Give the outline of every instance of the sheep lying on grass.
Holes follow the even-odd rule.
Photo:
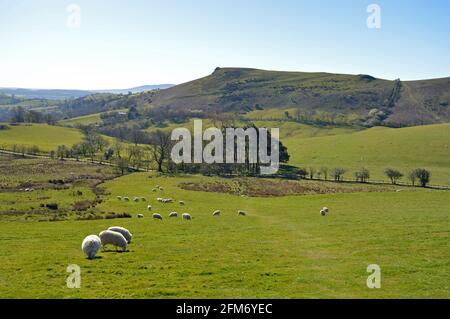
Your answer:
[[[139,202],[139,198],[137,197],[135,197],[134,200],[134,202],[137,202],[135,203]]]
[[[327,207],[323,207],[323,208],[320,212],[321,216],[326,216],[328,214],[329,210]]]
[[[246,216],[247,214],[247,212],[240,210],[238,212],[238,216]]]
[[[101,240],[98,236],[94,235],[88,235],[83,241],[81,246],[82,250],[89,260],[90,259],[94,259],[101,245]]]
[[[137,218],[144,218],[144,215],[142,214],[137,214]]]
[[[178,213],[176,212],[171,212],[169,215],[170,218],[178,217]]]
[[[213,212],[213,216],[217,216],[215,217],[220,216],[221,212],[220,210],[217,210]]]
[[[130,200],[130,198],[128,197],[123,197],[124,201],[129,202]]]
[[[155,212],[152,216],[153,220],[154,219],[162,220],[163,218],[160,214],[156,213]]]
[[[114,227],[109,227],[108,230],[114,231],[120,233],[124,236],[127,241],[128,244],[131,243],[132,235],[128,229],[118,226],[112,226]]]
[[[116,248],[116,252],[118,247],[122,248],[122,251],[125,252],[127,247],[127,241],[126,239],[121,233],[109,230],[105,230],[107,231],[102,231],[99,235],[103,249],[104,250],[105,250],[107,245],[112,245]]]
[[[191,220],[192,219],[191,215],[187,213],[183,213],[182,216],[183,220]]]

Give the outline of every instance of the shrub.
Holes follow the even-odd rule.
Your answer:
[[[397,184],[398,180],[403,177],[403,174],[399,171],[391,168],[387,168],[385,171],[385,175],[390,178],[392,184]]]
[[[419,181],[421,186],[424,187],[425,187],[429,184],[431,175],[431,172],[425,169],[421,168],[414,170],[415,174],[415,175]]]

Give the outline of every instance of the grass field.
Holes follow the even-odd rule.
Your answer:
[[[45,222],[2,222],[0,236],[4,248],[0,252],[0,297],[57,298],[283,298],[373,298],[450,298],[448,275],[450,260],[448,240],[450,234],[449,193],[444,191],[408,189],[398,193],[389,188],[381,192],[365,192],[261,198],[211,192],[189,191],[180,188],[180,183],[216,182],[217,178],[195,177],[164,177],[149,173],[138,173],[107,181],[103,186],[108,194],[96,209],[102,210],[145,214],[145,219]],[[114,225],[121,225],[130,229],[135,235],[127,253],[100,252],[97,260],[86,260],[80,249],[82,238]],[[366,288],[366,269],[369,264],[379,264],[382,271],[382,288],[374,290]],[[81,267],[82,289],[66,288],[66,266],[77,263]],[[180,218],[171,220],[166,217],[170,211],[189,212],[195,218],[190,222],[183,222]],[[127,203],[115,199],[116,195],[145,196],[149,202]],[[186,205],[156,203],[156,196],[186,201]],[[153,221],[145,206],[150,202],[154,212],[160,213],[166,218],[162,221]],[[322,206],[330,206],[330,215],[322,218],[318,212]],[[211,212],[220,208],[223,216],[213,219]],[[247,210],[248,216],[239,218],[236,214],[238,209]],[[164,191],[153,193],[152,188],[158,184],[164,187]]]
[[[60,124],[64,126],[74,126],[82,124],[83,125],[93,124],[97,124],[101,122],[101,114],[103,113],[93,113],[95,114],[91,114],[83,116],[82,116],[66,119],[59,121],[59,125]],[[126,112],[129,110],[127,109],[119,109],[114,111],[115,112]]]
[[[347,178],[353,180],[353,172],[364,166],[371,171],[371,179],[388,179],[383,174],[384,169],[390,167],[401,170],[405,175],[412,169],[422,167],[429,169],[432,173],[432,183],[450,185],[450,123],[437,125],[421,126],[398,129],[379,127],[357,132],[350,132],[350,134],[336,134],[332,136],[325,136],[309,137],[298,134],[287,135],[283,133],[286,137],[282,140],[288,148],[291,157],[290,164],[305,167],[313,166],[317,168],[324,166],[331,168],[340,166],[348,169]]]
[[[26,124],[28,125],[9,126],[9,129],[4,130],[0,130],[0,146],[7,149],[11,149],[12,145],[24,145],[28,146],[37,145],[41,151],[47,152],[55,149],[60,145],[64,144],[70,147],[75,144],[82,141],[83,135],[79,130],[57,126],[52,126],[44,124]]]
[[[91,124],[95,124],[100,122],[101,121],[100,114],[102,113],[94,113],[96,114],[91,114],[89,115],[72,118],[59,121],[60,124],[63,125],[74,126],[72,125],[86,124],[84,125]]]

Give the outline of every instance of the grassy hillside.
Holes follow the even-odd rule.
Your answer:
[[[71,146],[79,142],[83,139],[83,135],[79,130],[75,129],[57,126],[52,126],[44,124],[27,124],[25,125],[9,126],[9,129],[4,130],[0,130],[0,145],[5,148],[10,149],[12,145],[24,145],[28,146],[37,145],[41,151],[46,151],[55,150],[58,146],[63,144],[69,146]]]
[[[387,81],[366,75],[352,75],[321,73],[285,72],[238,68],[217,68],[211,75],[158,92],[149,94],[143,94],[138,99],[141,109],[162,107],[174,110],[202,110],[207,113],[213,110],[242,113],[258,110],[279,109],[290,109],[292,115],[310,121],[337,123],[364,123],[370,126],[386,123],[393,125],[411,125],[446,122],[450,120],[449,93],[450,78],[443,79],[408,82]]]
[[[398,168],[406,174],[411,168],[425,167],[433,172],[432,182],[446,185],[450,184],[450,124],[436,125],[424,126],[396,129],[377,127],[362,131],[348,134],[338,134],[331,136],[307,137],[295,134],[290,135],[282,130],[283,141],[287,146],[291,155],[291,164],[304,167],[313,166],[317,167],[326,166],[330,168],[339,166],[350,169],[352,171],[365,167],[371,170],[372,179],[387,179],[383,174],[383,170],[388,167]],[[353,178],[353,172],[347,173],[347,178]]]
[[[126,211],[133,214],[144,213],[144,219],[47,222],[3,222],[0,237],[4,247],[0,252],[0,295],[5,298],[190,298],[444,298],[449,298],[448,268],[450,255],[447,247],[450,221],[448,213],[441,208],[450,206],[449,192],[422,190],[371,192],[261,198],[252,198],[226,194],[183,190],[178,187],[183,182],[205,182],[218,180],[204,177],[156,177],[151,174],[134,174],[104,183],[108,195],[97,209],[104,211]],[[86,260],[79,247],[85,235],[96,234],[114,224],[129,228],[134,236],[128,252],[119,254],[113,251],[100,252],[97,260]],[[366,288],[367,266],[374,263],[380,265],[382,272],[382,289],[370,289]],[[81,266],[82,289],[68,289],[65,285],[68,274],[65,268],[70,264],[77,264]],[[190,212],[194,218],[191,222],[166,218],[170,211]],[[116,195],[147,196],[147,202],[125,203],[116,199]],[[185,201],[186,205],[156,203],[156,197],[167,197]],[[153,221],[146,209],[148,203],[153,205],[153,212],[162,213],[164,221]],[[322,206],[330,206],[330,215],[322,218],[318,212]],[[248,217],[238,217],[236,212],[239,208],[248,211]],[[222,216],[218,218],[210,216],[215,209],[222,209]],[[155,194],[150,190],[157,184],[165,188]]]

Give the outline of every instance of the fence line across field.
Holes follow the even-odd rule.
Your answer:
[[[383,185],[387,185],[407,187],[419,187],[403,182],[398,182],[394,184],[388,181],[382,180],[369,180],[364,183],[349,179],[339,181],[339,183],[358,183],[362,184]],[[46,154],[32,154],[21,152],[16,152],[2,148],[0,148],[0,153],[5,154],[33,158],[51,159],[53,158]],[[101,165],[105,165],[113,167],[119,167],[119,165],[106,161],[84,159],[68,158],[64,158],[65,161],[81,162]],[[427,188],[439,190],[450,190],[450,186],[444,185],[429,184]],[[128,169],[141,172],[152,172],[156,170],[142,168],[138,167],[128,166]],[[301,179],[319,181],[335,182],[334,180],[314,179],[303,177],[300,178],[300,175],[294,174]],[[278,175],[266,176],[266,178],[274,177],[278,177],[282,178],[287,176],[276,174]]]

